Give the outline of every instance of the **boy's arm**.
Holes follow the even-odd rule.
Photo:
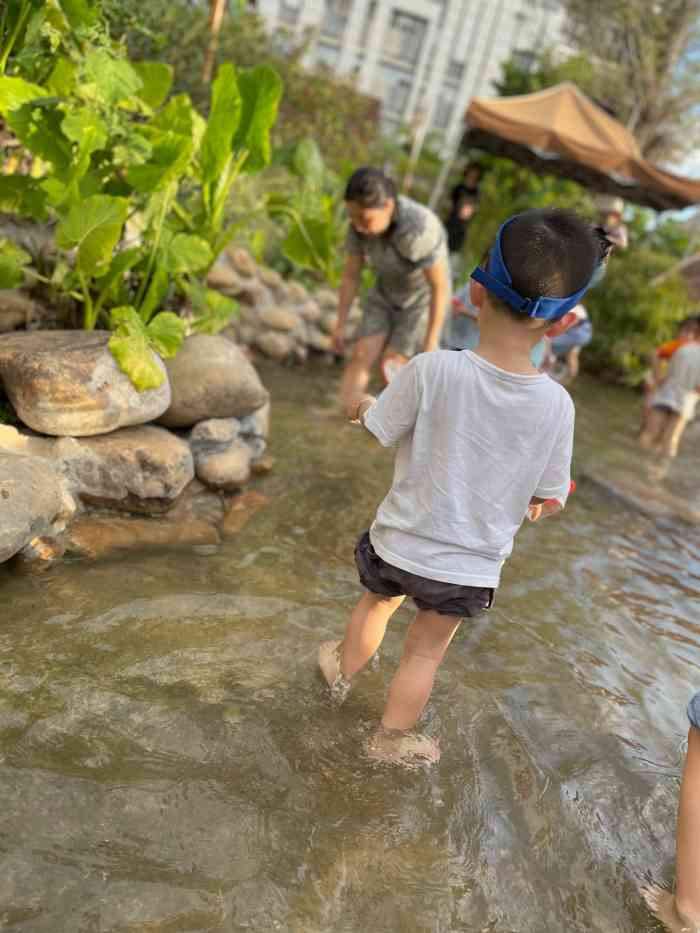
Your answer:
[[[449,301],[451,287],[446,262],[441,258],[434,264],[423,269],[423,273],[431,288],[431,299],[428,325],[423,348],[424,352],[428,352],[437,349],[443,324],[446,308]]]
[[[570,476],[573,445],[575,411],[572,400],[566,395],[566,406],[548,462],[541,476],[530,502],[527,514],[531,521],[556,513],[565,507],[568,497],[574,486]]]
[[[386,447],[394,446],[401,438],[413,428],[417,417],[421,393],[419,365],[420,357],[416,357],[407,364],[403,366],[377,399],[367,394],[358,403],[353,421],[361,424]]]

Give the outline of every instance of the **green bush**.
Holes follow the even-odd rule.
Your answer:
[[[109,344],[118,363],[141,391],[159,385],[164,377],[150,350],[167,357],[177,352],[185,333],[185,321],[162,306],[177,306],[186,298],[194,311],[193,330],[212,332],[225,325],[237,306],[204,286],[205,275],[225,245],[234,237],[241,222],[228,223],[227,206],[231,189],[240,178],[259,172],[271,159],[270,130],[275,121],[282,88],[278,74],[266,65],[238,71],[230,64],[222,65],[212,85],[207,122],[202,118],[186,95],[169,96],[173,72],[164,62],[129,62],[122,46],[111,41],[95,8],[85,1],[63,0],[43,4],[30,0],[16,0],[4,11],[0,26],[0,64],[9,72],[0,76],[0,115],[32,160],[31,172],[0,175],[0,210],[54,223],[58,258],[49,284],[82,303],[84,327],[93,328],[99,321],[116,331]],[[0,288],[21,284],[29,256],[6,241],[0,244]]]

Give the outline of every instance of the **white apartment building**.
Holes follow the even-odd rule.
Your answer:
[[[493,81],[499,77],[501,63],[515,53],[527,63],[534,50],[560,44],[565,15],[562,0],[257,0],[255,7],[273,29],[283,28],[299,33],[310,28],[315,36],[309,54],[310,62],[323,62],[340,75],[355,79],[360,90],[382,100],[382,123],[388,128],[420,120],[428,130],[442,132],[448,146],[456,144],[462,132],[464,114],[471,96],[488,96],[494,94]]]

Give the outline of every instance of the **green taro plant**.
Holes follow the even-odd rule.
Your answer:
[[[85,328],[103,325],[114,331],[109,345],[118,364],[140,391],[160,385],[165,377],[151,350],[167,357],[176,354],[186,333],[186,322],[172,310],[187,302],[192,309],[191,330],[213,333],[224,327],[236,309],[236,303],[205,287],[206,273],[237,229],[226,222],[225,206],[233,184],[242,176],[260,171],[270,160],[270,130],[275,121],[282,88],[278,75],[266,65],[239,71],[231,64],[222,65],[212,86],[209,116],[205,122],[186,95],[170,96],[172,69],[162,62],[129,62],[122,47],[109,39],[95,6],[87,0],[11,0],[0,20],[0,116],[32,162],[30,171],[0,174],[0,210],[55,225],[56,261],[48,284],[80,302]],[[27,269],[27,254],[0,240],[0,287],[14,287],[36,272]]]
[[[342,274],[341,248],[346,236],[347,226],[340,180],[333,172],[329,171],[314,140],[306,138],[280,151],[278,159],[298,180],[298,189],[287,195],[276,193],[268,198],[268,211],[287,224],[287,233],[281,247],[285,257],[297,267],[314,271],[332,287],[338,287]]]

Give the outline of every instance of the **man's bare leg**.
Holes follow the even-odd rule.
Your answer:
[[[381,355],[388,337],[387,333],[359,338],[354,346],[352,356],[343,373],[339,390],[339,398],[343,411],[349,415],[353,412],[360,398],[366,391],[372,368]]]
[[[679,444],[687,423],[681,414],[669,415],[660,443],[660,453],[665,457],[672,459],[677,456]]]
[[[384,637],[389,620],[401,605],[405,597],[386,597],[366,591],[353,611],[343,641],[330,641],[322,643],[319,649],[318,662],[324,677],[331,688],[341,677],[346,683],[367,664],[379,647]]]
[[[646,450],[655,450],[663,436],[668,416],[667,412],[651,408],[646,419],[644,426],[638,437],[638,441],[641,447]]]
[[[419,759],[435,762],[441,757],[438,742],[423,736],[413,736],[405,734],[415,726],[431,694],[436,672],[461,621],[459,617],[442,615],[436,612],[421,610],[410,628],[405,641],[403,654],[398,671],[392,681],[380,729],[373,739],[369,750],[371,757],[388,761],[409,762]]]
[[[672,933],[698,933],[700,929],[700,731],[691,726],[688,737],[688,747],[681,788],[676,840],[676,895],[657,885],[651,885],[641,890],[650,909]]]

